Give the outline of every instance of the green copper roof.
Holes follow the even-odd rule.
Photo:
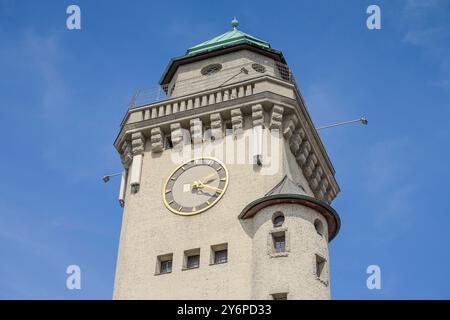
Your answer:
[[[226,46],[230,46],[239,43],[249,43],[268,49],[272,48],[268,42],[259,39],[243,32],[237,29],[238,22],[235,18],[232,22],[233,29],[225,33],[215,37],[209,40],[192,47],[187,50],[186,55],[196,54],[213,50],[217,48],[222,48]]]
[[[189,48],[185,54],[171,59],[159,82],[161,84],[169,82],[173,71],[173,67],[180,62],[187,59],[199,56],[200,55],[227,48],[245,44],[267,51],[280,57],[283,62],[284,60],[283,55],[280,51],[273,49],[269,43],[245,33],[237,29],[238,22],[235,17],[231,23],[232,26],[232,30],[199,44]]]

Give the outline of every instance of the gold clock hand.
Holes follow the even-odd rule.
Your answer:
[[[202,188],[207,188],[217,191],[217,192],[222,193],[223,191],[223,189],[218,188],[205,184],[201,182],[200,181],[199,187]]]
[[[217,173],[213,173],[211,174],[206,176],[192,182],[191,185],[194,188],[199,188],[201,184],[203,184],[210,181],[215,180],[210,178],[213,178],[216,174]]]
[[[215,178],[216,173],[215,172],[199,179],[200,182],[205,183],[209,182],[213,179],[211,178]]]

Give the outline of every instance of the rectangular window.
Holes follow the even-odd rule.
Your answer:
[[[287,300],[287,293],[275,293],[277,294],[272,294],[273,301],[274,300]]]
[[[214,263],[216,264],[223,263],[227,262],[227,250],[220,250],[215,252],[215,259]]]
[[[161,261],[161,273],[168,273],[172,271],[172,261],[170,260],[166,260],[168,261]]]
[[[183,270],[190,269],[199,268],[200,264],[200,248],[196,248],[198,249],[193,249],[185,251],[184,254]]]
[[[285,252],[285,246],[286,242],[285,241],[285,237],[284,233],[281,235],[273,235],[273,239],[274,245],[275,253],[280,253]]]
[[[156,274],[163,274],[170,273],[172,272],[172,268],[173,254],[164,254],[166,255],[161,255],[157,257]]]
[[[210,264],[219,264],[226,263],[228,260],[228,245],[229,244],[225,243],[223,244],[215,245],[211,246],[211,257]]]
[[[198,255],[187,256],[187,267],[188,269],[197,268],[199,267],[200,256]]]

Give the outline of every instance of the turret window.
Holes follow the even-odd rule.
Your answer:
[[[285,252],[286,248],[285,234],[284,233],[276,235],[275,233],[273,236],[273,241],[275,252],[276,253],[281,253]]]
[[[321,236],[323,236],[323,223],[318,219],[317,218],[314,222],[314,226],[317,233]]]
[[[201,71],[202,74],[207,76],[212,75],[218,72],[222,69],[222,65],[220,64],[212,64],[203,68]]]
[[[276,227],[281,227],[283,224],[285,220],[285,218],[283,214],[281,213],[276,213],[274,216],[273,222],[273,226]]]
[[[315,269],[316,279],[318,280],[325,285],[328,285],[328,278],[327,261],[325,258],[317,254],[315,256]]]
[[[287,257],[290,250],[289,237],[289,232],[287,228],[283,227],[278,227],[269,231],[268,238],[268,253],[272,258],[281,257]]]

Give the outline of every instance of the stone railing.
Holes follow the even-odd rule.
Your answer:
[[[194,109],[243,97],[250,96],[257,93],[270,90],[270,86],[285,87],[284,93],[287,97],[295,99],[294,85],[271,76],[264,75],[257,78],[252,78],[248,80],[209,90],[204,91],[151,104],[142,106],[137,108],[130,109],[122,123],[122,125],[141,121],[145,120],[158,118],[174,114],[188,110]]]

